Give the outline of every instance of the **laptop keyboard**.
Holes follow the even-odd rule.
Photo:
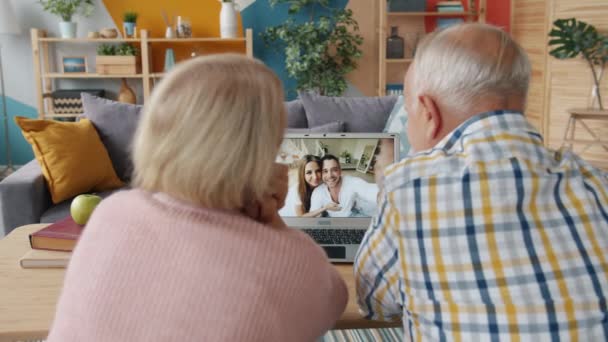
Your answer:
[[[366,230],[362,229],[301,229],[310,236],[319,244],[360,244],[365,234]]]

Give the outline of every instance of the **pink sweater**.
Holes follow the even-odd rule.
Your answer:
[[[73,254],[48,341],[312,341],[331,328],[344,310],[347,300],[346,286],[319,246],[303,233],[290,229],[274,229],[233,212],[194,207],[163,194],[151,194],[138,189],[118,193],[103,201],[94,212]]]

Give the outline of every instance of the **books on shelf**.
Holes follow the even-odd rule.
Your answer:
[[[464,12],[464,7],[460,1],[440,1],[436,6],[437,12],[447,13],[454,12]],[[437,18],[437,27],[441,29],[464,22],[463,18]]]
[[[29,238],[31,249],[38,249],[60,251],[72,251],[74,248],[83,230],[83,226],[79,225],[69,216],[34,233],[30,234]]]
[[[54,251],[34,249],[30,249],[19,261],[21,268],[65,268],[68,264],[71,256],[71,252],[59,251]]]
[[[462,1],[441,1],[436,4],[436,8],[438,12],[460,12],[464,11],[464,8],[461,2]]]

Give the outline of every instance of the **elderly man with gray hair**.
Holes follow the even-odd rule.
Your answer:
[[[568,151],[551,151],[544,147],[542,137],[523,115],[530,76],[530,66],[524,51],[508,34],[492,26],[480,24],[463,24],[433,34],[424,41],[407,73],[405,82],[408,138],[415,152],[403,160],[384,169],[382,202],[354,261],[358,304],[366,317],[377,320],[403,320],[405,340],[462,341],[496,341],[500,340],[547,341],[565,340],[608,341],[608,313],[606,299],[608,292],[608,183],[604,174]]]

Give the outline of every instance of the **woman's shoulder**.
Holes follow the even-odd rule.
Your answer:
[[[324,251],[309,235],[297,229],[287,227],[280,232],[284,237],[285,241],[284,243],[289,246],[289,251],[292,256],[299,256],[303,258],[302,260],[321,262],[326,263],[328,260]]]

